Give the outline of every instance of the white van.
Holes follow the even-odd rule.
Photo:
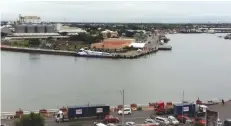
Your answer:
[[[162,125],[169,125],[170,123],[168,120],[168,119],[158,116],[154,118],[156,119],[155,120],[161,124]]]
[[[124,115],[129,115],[133,112],[131,112],[131,108],[124,108]],[[122,109],[121,111],[120,109],[118,112],[119,115],[122,115],[123,113]]]

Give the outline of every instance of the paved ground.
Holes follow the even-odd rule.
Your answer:
[[[209,109],[219,112],[219,117],[221,121],[224,121],[226,119],[231,119],[231,101],[229,101],[224,104],[226,105],[220,104],[209,106]]]

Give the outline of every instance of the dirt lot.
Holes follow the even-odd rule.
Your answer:
[[[133,39],[107,39],[102,42],[100,43],[95,43],[91,45],[91,48],[97,48],[112,49],[118,49],[128,46],[133,42]]]

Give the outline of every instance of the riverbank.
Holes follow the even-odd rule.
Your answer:
[[[43,54],[58,55],[72,56],[76,56],[76,52],[72,51],[56,50],[41,49],[37,48],[28,48],[14,47],[1,45],[1,50],[6,51],[20,52],[31,53],[38,53]]]
[[[133,51],[129,51],[124,53],[116,53],[118,54],[111,56],[113,55],[102,55],[98,56],[92,55],[79,55],[74,51],[57,50],[40,49],[38,48],[28,48],[16,47],[1,45],[1,50],[6,51],[20,52],[29,53],[37,53],[41,54],[58,55],[71,56],[86,57],[99,58],[103,58],[120,59],[135,59],[149,54],[154,53],[158,51],[158,49],[153,49],[148,51],[142,52]]]

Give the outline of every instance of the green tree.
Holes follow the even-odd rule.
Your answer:
[[[22,115],[20,119],[19,120],[15,120],[14,125],[17,126],[45,126],[45,119],[39,114],[31,113],[27,115]]]
[[[111,38],[111,32],[108,32],[107,35],[108,38]]]
[[[39,39],[35,39],[37,38],[33,39],[29,39],[29,40],[28,44],[34,46],[39,46],[41,44]]]
[[[50,36],[49,36],[47,39],[47,41],[50,41],[54,38]]]
[[[101,33],[96,36],[94,38],[93,42],[100,42],[104,40],[103,35]]]

